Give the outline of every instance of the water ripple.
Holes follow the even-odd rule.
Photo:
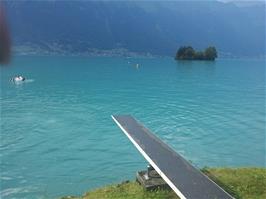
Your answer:
[[[181,62],[176,63],[171,59],[140,59],[135,61],[141,64],[141,68],[137,71],[128,65],[126,60],[113,58],[107,59],[42,57],[24,58],[20,56],[10,69],[5,71],[1,77],[1,140],[0,144],[1,172],[1,198],[54,198],[64,195],[80,194],[92,188],[129,179],[134,179],[135,172],[144,168],[147,164],[144,159],[110,119],[110,114],[131,114],[143,123],[157,135],[187,159],[197,166],[265,166],[265,79],[264,75],[265,65],[264,61],[232,60],[218,60],[214,63],[198,62],[185,63]],[[8,79],[22,70],[35,81],[28,84],[16,85],[10,84]]]

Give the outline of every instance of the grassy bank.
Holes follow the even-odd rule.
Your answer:
[[[266,199],[266,168],[240,168],[236,169],[228,168],[204,168],[202,171],[222,187],[228,192],[238,199]],[[158,190],[150,192],[146,191],[139,185],[135,182],[126,182],[119,184],[115,185],[111,185],[91,191],[80,197],[65,197],[61,199],[69,198],[74,199],[136,199],[179,199],[174,192],[170,190]]]

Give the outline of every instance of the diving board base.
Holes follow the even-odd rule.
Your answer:
[[[148,176],[147,171],[138,171],[136,175],[136,181],[146,189],[144,190],[150,191],[160,189],[171,189],[168,185],[160,176],[160,178],[156,178],[146,177]]]

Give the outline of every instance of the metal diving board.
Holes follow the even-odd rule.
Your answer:
[[[127,115],[112,115],[112,118],[144,157],[149,163],[158,173],[173,190],[181,199],[234,199],[232,197],[213,181],[193,166],[186,160],[180,155],[163,142],[146,128],[131,116]]]

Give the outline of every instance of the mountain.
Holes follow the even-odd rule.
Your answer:
[[[100,50],[125,49],[129,51],[141,53],[149,53],[159,55],[174,55],[179,46],[184,45],[190,45],[197,49],[202,49],[212,45],[217,47],[219,53],[237,56],[265,56],[265,3],[259,4],[253,4],[249,6],[238,6],[231,2],[209,1],[55,1],[51,0],[47,1],[3,1],[11,30],[14,46],[25,48],[17,48],[24,50],[28,48],[52,50],[54,51],[85,52]]]
[[[219,0],[219,1],[227,3],[233,3],[238,6],[241,7],[248,7],[256,5],[260,6],[264,6],[265,2],[265,0],[252,0],[254,1],[250,0]]]

